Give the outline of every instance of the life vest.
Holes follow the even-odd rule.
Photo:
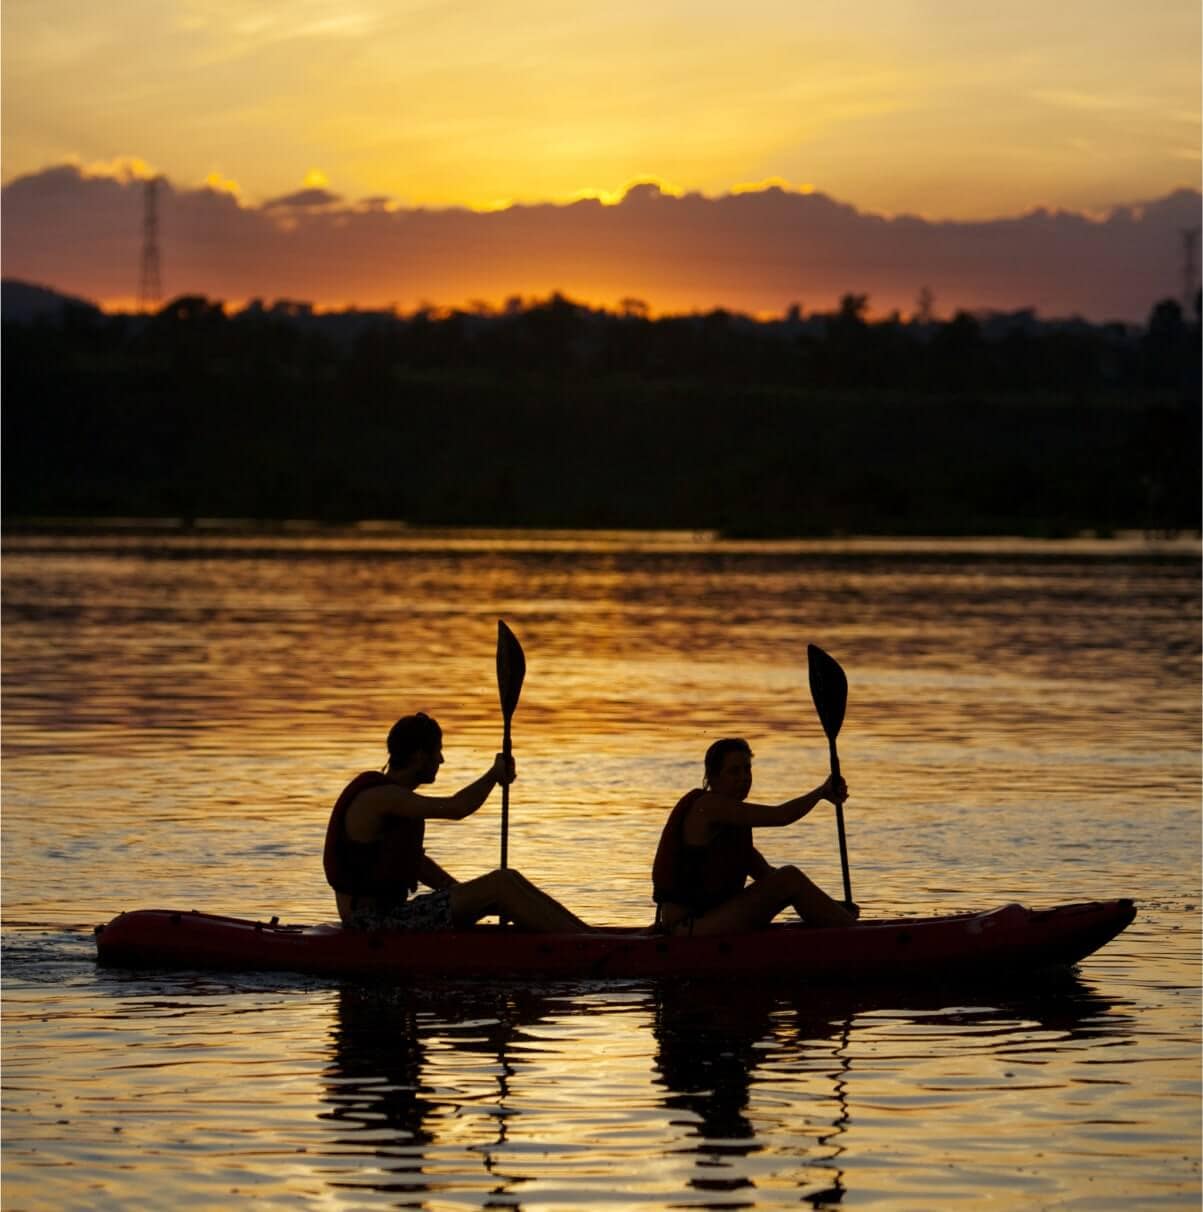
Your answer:
[[[389,783],[389,779],[380,772],[370,771],[357,775],[339,795],[328,822],[323,855],[323,866],[328,883],[338,892],[381,899],[402,901],[417,887],[419,869],[424,853],[425,820],[396,817],[384,818],[382,837],[372,842],[358,842],[349,837],[346,830],[346,815],[356,796],[367,789]]]
[[[684,905],[695,917],[722,904],[740,891],[752,869],[754,850],[751,826],[726,825],[704,846],[688,845],[684,839],[684,825],[687,814],[704,790],[694,789],[687,793],[671,811],[662,832],[653,865],[653,896],[657,904],[668,902]]]

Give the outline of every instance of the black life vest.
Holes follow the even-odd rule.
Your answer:
[[[695,789],[687,793],[671,811],[662,832],[653,866],[653,897],[657,904],[668,902],[683,905],[695,916],[705,913],[728,900],[742,889],[751,870],[755,853],[751,826],[735,825],[724,826],[705,846],[688,845],[684,839],[684,824],[686,815],[704,791]]]
[[[323,855],[323,865],[327,881],[336,891],[356,896],[369,896],[383,900],[403,901],[417,887],[419,869],[424,853],[425,820],[396,817],[385,818],[382,836],[373,842],[358,842],[349,837],[346,830],[346,814],[359,792],[390,782],[384,774],[374,771],[358,774],[339,795],[328,822]]]

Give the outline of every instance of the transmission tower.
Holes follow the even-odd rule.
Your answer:
[[[144,312],[161,301],[160,259],[158,241],[158,187],[161,177],[154,177],[145,182],[144,191],[143,239],[139,291],[139,311]]]
[[[1198,280],[1197,263],[1197,256],[1200,233],[1200,226],[1181,230],[1183,249],[1182,276],[1182,304],[1184,317],[1189,317],[1193,311]]]

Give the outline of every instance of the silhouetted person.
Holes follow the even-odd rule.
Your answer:
[[[829,779],[809,793],[775,806],[746,803],[752,780],[752,752],[746,739],[728,738],[712,743],[705,756],[703,788],[689,791],[672,810],[662,832],[653,867],[653,888],[659,926],[671,933],[709,934],[746,931],[767,926],[776,914],[791,904],[806,923],[824,926],[852,925],[859,913],[855,906],[846,907],[830,898],[794,865],[773,868],[753,845],[752,828],[790,825],[808,814],[822,800],[841,804],[848,795],[845,781]]]
[[[388,762],[384,772],[370,771],[356,776],[339,796],[328,823],[323,860],[327,879],[335,891],[339,914],[345,926],[368,929],[382,928],[417,931],[447,930],[471,925],[490,913],[499,913],[523,928],[539,931],[584,931],[590,928],[566,908],[513,869],[499,869],[460,884],[424,851],[424,832],[427,819],[462,820],[479,809],[497,784],[512,782],[516,775],[513,762],[499,753],[488,772],[448,797],[417,794],[416,787],[433,782],[443,761],[441,728],[430,716],[420,713],[400,719],[387,736]],[[410,898],[420,882],[434,891]]]

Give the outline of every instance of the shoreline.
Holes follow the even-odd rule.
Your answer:
[[[1123,556],[1203,556],[1203,535],[1198,531],[1151,533],[1133,528],[1104,533],[1085,529],[1073,535],[1003,534],[845,534],[784,536],[730,535],[714,529],[674,529],[425,525],[385,519],[366,519],[351,523],[304,519],[117,517],[21,517],[5,519],[0,527],[0,539],[6,549],[17,550],[53,538],[69,546],[121,546],[130,541],[159,540],[174,546],[210,545],[239,546],[248,541],[287,549],[291,544],[319,541],[368,547],[395,546],[401,549],[436,546],[478,550],[496,549],[649,551],[689,554],[746,553],[850,556],[888,554],[963,556],[1036,555]]]

